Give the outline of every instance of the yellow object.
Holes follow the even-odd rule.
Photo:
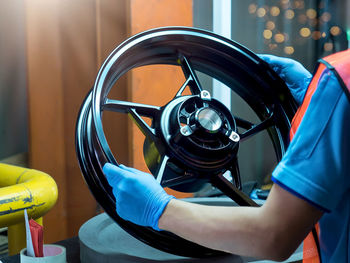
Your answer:
[[[45,214],[53,207],[57,200],[58,192],[56,183],[48,174],[39,171],[0,163],[0,227],[9,226],[9,253],[10,255],[18,253],[25,243],[24,224],[24,209],[27,209],[28,217],[36,219],[40,218]],[[42,223],[42,219],[39,219],[39,223]]]

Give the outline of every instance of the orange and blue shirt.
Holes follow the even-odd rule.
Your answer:
[[[350,262],[350,102],[348,88],[350,76],[350,50],[336,54],[333,58],[341,58],[347,68],[342,67],[341,77],[343,81],[339,78],[339,74],[327,63],[333,60],[325,58],[327,64],[320,64],[319,69],[316,73],[308,88],[303,102],[293,120],[292,127],[290,133],[291,141],[286,153],[273,172],[272,180],[286,190],[310,203],[325,212],[319,222],[319,244],[322,262]]]

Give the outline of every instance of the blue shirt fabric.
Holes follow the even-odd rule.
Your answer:
[[[332,71],[326,69],[321,75],[318,85],[297,131],[280,163],[276,167],[272,175],[272,180],[283,188],[310,203],[325,212],[320,221],[320,242],[322,262],[350,262],[350,103]]]

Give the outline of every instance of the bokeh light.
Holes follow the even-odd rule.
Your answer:
[[[335,37],[343,33],[342,28],[333,21],[333,18],[329,11],[324,4],[325,0],[322,0],[316,4],[311,4],[304,0],[278,0],[276,1],[270,1],[275,3],[270,5],[269,5],[267,1],[257,3],[255,2],[249,5],[248,8],[249,13],[258,17],[262,20],[260,22],[265,23],[265,27],[261,33],[263,37],[265,46],[272,50],[281,51],[288,55],[294,54],[306,43],[305,40],[308,39],[311,41],[319,41],[323,38],[325,40],[328,36]],[[334,51],[334,43],[326,43],[321,45],[324,51]],[[291,25],[291,27],[285,25]]]
[[[310,29],[306,27],[302,27],[304,28],[301,28],[299,32],[302,37],[309,37],[311,33]]]
[[[329,22],[331,18],[331,14],[327,12],[324,12],[321,16],[321,20],[324,22]]]
[[[260,17],[264,17],[266,14],[266,9],[262,7],[261,7],[257,9],[257,16]]]
[[[280,9],[276,6],[272,6],[270,9],[270,14],[275,17],[279,15],[280,13]]]
[[[248,11],[250,14],[254,14],[255,13],[257,9],[257,5],[255,4],[250,4],[248,7]]]
[[[321,37],[321,32],[319,31],[316,31],[312,32],[312,38],[315,40],[319,40]]]
[[[306,14],[309,19],[313,19],[316,18],[317,14],[316,10],[311,8],[307,10],[306,13]]]
[[[290,5],[290,1],[288,0],[281,0],[281,5],[283,9],[288,9]]]
[[[285,36],[283,34],[279,33],[277,34],[275,34],[274,39],[277,43],[281,43],[285,41]]]
[[[271,39],[272,37],[272,31],[267,29],[263,31],[263,37],[266,39]]]
[[[284,47],[284,52],[289,55],[293,54],[294,52],[294,47],[292,46],[288,46]]]
[[[336,26],[332,26],[330,30],[330,33],[334,36],[336,36],[340,34],[341,32],[341,31],[340,27]]]
[[[299,0],[295,0],[293,3],[293,8],[298,9],[303,9],[305,5],[304,1]]]
[[[295,14],[293,10],[289,9],[287,11],[286,9],[285,16],[286,19],[290,19],[294,18],[294,16]]]
[[[324,50],[328,52],[332,51],[333,49],[333,43],[325,43],[324,46]]]
[[[272,21],[267,21],[266,26],[266,28],[270,30],[274,30],[275,28],[275,23]]]

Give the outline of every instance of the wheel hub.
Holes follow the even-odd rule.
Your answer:
[[[238,150],[239,142],[239,136],[237,133],[235,121],[230,111],[220,102],[211,98],[209,91],[202,91],[201,95],[187,96],[183,96],[172,101],[165,107],[160,121],[161,125],[161,133],[164,140],[169,147],[167,153],[176,164],[184,170],[190,169],[193,173],[200,175],[213,174],[218,173],[230,166],[230,161],[235,158]]]

